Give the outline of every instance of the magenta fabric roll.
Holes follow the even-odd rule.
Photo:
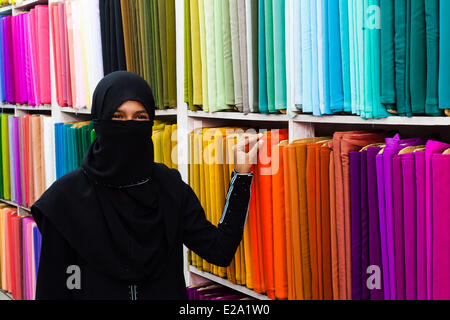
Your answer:
[[[416,180],[415,157],[416,156],[412,153],[401,155],[402,174],[404,221],[404,247],[405,280],[406,300],[417,300],[417,224],[416,207],[417,203],[416,198]]]
[[[433,196],[433,233],[434,237],[433,242],[433,288],[432,297],[436,300],[450,300],[450,169],[450,155],[436,154],[432,157],[432,173]]]
[[[32,77],[30,49],[29,32],[29,14],[24,14],[23,17],[23,33],[24,51],[25,73],[26,86],[27,100],[28,105],[33,105],[32,102]]]
[[[396,300],[405,300],[406,296],[405,285],[405,276],[404,253],[404,224],[403,201],[402,171],[401,164],[401,159],[400,155],[393,155],[392,162],[392,166],[393,172],[392,176],[393,180],[393,210],[394,232],[394,245],[395,269],[396,291]]]
[[[49,18],[49,11],[47,5],[36,5],[37,24],[37,28],[39,31],[37,33],[38,40],[39,70],[40,92],[40,99],[41,104],[51,104],[50,67],[50,49]]]
[[[381,268],[383,276],[383,286],[384,296],[385,300],[391,300],[390,279],[390,275],[388,265],[387,243],[386,226],[385,194],[384,171],[384,161],[382,153],[376,156],[376,167],[377,179],[378,199],[379,213],[380,235],[381,255],[382,261]]]
[[[32,52],[33,50],[32,61],[33,77],[34,85],[33,89],[35,94],[35,105],[41,105],[40,81],[39,75],[40,73],[38,61],[39,61],[38,46],[39,46],[37,38],[37,33],[38,27],[37,29],[36,9],[30,9],[30,20],[31,40]]]
[[[382,266],[381,247],[380,230],[378,204],[378,192],[377,179],[376,158],[381,149],[380,147],[369,147],[367,150],[366,160],[367,166],[367,195],[369,227],[369,265]],[[370,300],[384,300],[384,293],[383,288],[380,289],[376,289],[370,290]]]
[[[415,159],[416,181],[416,208],[417,224],[416,222],[417,230],[417,300],[425,300],[427,297],[426,256],[426,193],[425,188],[426,183],[425,164],[425,151],[418,151],[414,153]]]
[[[447,149],[450,148],[449,144],[437,141],[429,140],[426,145],[425,156],[426,182],[426,259],[427,287],[427,299],[432,299],[432,281],[433,259],[432,252],[433,254],[433,247],[432,243],[433,239],[433,199],[432,176],[433,178],[432,169],[432,159],[433,155],[441,153]]]
[[[361,172],[360,176],[361,182],[361,202],[360,212],[361,234],[361,251],[362,293],[362,300],[370,300],[370,295],[369,290],[366,284],[367,274],[367,270],[369,266],[369,220],[368,197],[367,168],[367,151],[361,151],[360,154],[361,162],[360,166]]]
[[[27,88],[26,77],[25,64],[26,64],[25,60],[24,47],[24,18],[25,14],[21,14],[15,17],[17,22],[17,32],[16,38],[18,51],[16,56],[17,60],[18,82],[19,87],[17,88],[18,92],[18,98],[17,103],[26,105],[28,103]]]
[[[386,146],[383,153],[385,192],[385,224],[384,226],[380,224],[380,227],[385,229],[387,240],[387,252],[389,280],[390,298],[392,300],[397,300],[395,276],[396,274],[395,259],[395,243],[394,218],[393,214],[394,210],[393,194],[392,157],[405,147],[413,146],[423,144],[423,139],[417,138],[407,139],[401,140],[399,133],[392,138],[386,138]]]
[[[6,100],[8,103],[15,104],[15,96],[14,87],[15,79],[13,55],[14,50],[13,46],[12,37],[12,25],[13,17],[9,16],[5,18],[4,32],[3,37],[5,42],[4,55],[4,60],[8,62],[5,65],[5,74],[6,96]]]

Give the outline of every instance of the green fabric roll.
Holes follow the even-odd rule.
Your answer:
[[[214,26],[215,48],[216,77],[217,84],[216,99],[216,105],[212,107],[212,112],[221,111],[227,109],[225,98],[226,93],[225,82],[224,52],[223,31],[223,7],[222,0],[214,0]]]
[[[396,100],[395,77],[395,44],[394,40],[395,34],[395,25],[394,2],[393,0],[380,0],[381,16],[381,53],[382,51],[381,60],[381,102],[388,110],[395,111],[396,109]]]
[[[137,56],[137,61],[138,73],[141,77],[145,78],[145,73],[143,63],[143,50],[142,45],[143,39],[142,28],[144,24],[142,11],[140,5],[141,7],[141,1],[135,1],[135,15],[136,27],[135,25],[137,39],[135,48]]]
[[[10,188],[10,170],[9,147],[9,135],[8,114],[1,114],[1,137],[2,143],[1,148],[2,146],[2,164],[3,168],[2,172],[3,178],[3,185],[4,199],[9,201],[11,197]]]
[[[412,116],[411,110],[410,99],[409,77],[410,63],[410,2],[406,0],[395,0],[394,4],[395,16],[395,59],[396,63],[395,68],[396,72],[395,85],[397,96],[397,111],[400,116]]]
[[[146,20],[145,29],[145,38],[144,42],[147,47],[148,56],[146,56],[147,71],[149,79],[149,82],[153,92],[156,90],[155,69],[153,64],[154,58],[154,51],[152,37],[151,33],[153,29],[151,19],[151,5],[150,0],[144,0],[143,5],[143,9],[145,13]]]
[[[169,107],[172,108],[177,108],[177,96],[176,55],[176,33],[175,10],[175,0],[166,0],[166,13],[167,35],[167,67],[168,85]]]
[[[168,107],[169,105],[168,81],[167,62],[167,47],[166,14],[166,0],[158,0],[159,27],[160,35],[161,64],[162,71],[163,91],[163,108]]]
[[[439,0],[426,0],[424,4],[425,6],[426,32],[426,57],[427,61],[426,65],[427,71],[426,100],[425,111],[427,115],[441,115],[442,113],[438,106],[438,89],[439,67],[439,38],[440,34],[439,29]]]
[[[273,0],[266,0],[264,4],[265,4],[265,21],[266,43],[266,58],[267,80],[267,87],[268,107],[270,113],[276,113],[277,111],[275,107],[275,100],[274,63],[274,53],[273,22]]]
[[[251,3],[252,32],[252,51],[253,71],[252,75],[253,79],[253,112],[259,112],[259,66],[258,59],[259,55],[258,36],[258,6],[259,0],[248,0],[252,2]]]
[[[273,35],[274,57],[274,70],[275,82],[274,86],[275,102],[275,108],[278,110],[287,110],[287,103],[286,72],[286,51],[285,44],[286,46],[285,31],[285,0],[273,0],[273,21],[274,31]]]
[[[215,28],[214,5],[214,1],[204,1],[205,11],[206,38],[207,50],[207,57],[208,79],[208,88],[209,110],[213,111],[217,109],[217,81],[216,60],[215,37]]]
[[[231,40],[232,44],[233,66],[234,90],[235,104],[237,108],[240,112],[243,112],[242,73],[241,69],[240,48],[240,39],[239,35],[240,31],[239,24],[238,7],[237,0],[229,0],[230,16]]]
[[[427,69],[426,34],[425,7],[425,0],[411,0],[411,40],[410,57],[411,61],[410,74],[411,109],[413,114],[424,114],[425,111],[427,80]]]
[[[230,11],[230,4],[229,0],[222,0],[223,27],[223,47],[224,61],[225,83],[225,103],[230,106],[234,106],[235,104],[234,80],[233,67],[233,62],[232,43],[231,34]]]
[[[164,99],[163,86],[164,84],[163,79],[163,75],[161,57],[160,35],[159,24],[158,0],[152,0],[152,12],[153,34],[153,41],[155,53],[155,57],[154,66],[156,69],[157,88],[156,89],[158,99],[157,100],[157,109],[164,109]],[[190,103],[192,103],[192,98],[189,99]],[[188,93],[193,91],[186,90]],[[189,58],[191,53],[189,49]],[[189,47],[190,45],[190,37],[189,39]],[[188,82],[191,84],[192,80]],[[188,4],[188,1],[185,2]],[[189,8],[189,6],[186,7]],[[188,64],[191,65],[191,63]],[[191,97],[191,95],[188,96]]]
[[[198,0],[199,8],[199,16],[200,32],[201,50],[202,72],[202,102],[204,111],[209,112],[208,93],[208,72],[207,68],[206,47],[206,34],[205,17],[205,13],[204,2],[209,0]]]
[[[191,26],[190,17],[190,11],[189,0],[185,0],[184,2],[185,20],[184,18],[185,27],[184,25],[185,35],[184,39],[185,55],[185,69],[184,90],[185,94],[184,99],[187,104],[191,110],[195,110],[193,100],[193,91],[192,68],[192,58],[191,39],[190,24]],[[159,64],[154,64],[158,68]],[[159,33],[155,32],[154,34],[156,35]],[[158,86],[158,90],[161,88]],[[155,50],[158,52],[158,49]],[[156,0],[154,0],[155,4]],[[158,55],[158,53],[155,54]]]

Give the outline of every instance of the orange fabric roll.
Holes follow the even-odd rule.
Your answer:
[[[320,149],[322,142],[315,144],[314,149],[316,161],[315,168],[315,188],[316,213],[315,211],[316,217],[317,251],[317,258],[318,266],[317,264],[318,272],[318,287],[319,299],[323,301],[323,261],[322,228],[322,220],[321,197],[321,190],[320,167]]]
[[[322,258],[323,268],[322,266],[323,274],[323,300],[332,300],[333,298],[332,282],[331,259],[331,245],[330,222],[330,175],[329,171],[330,167],[330,153],[331,151],[327,145],[322,145],[320,149],[320,169],[321,191],[320,190],[321,198],[321,208],[322,230]]]
[[[293,254],[293,237],[291,233],[292,227],[291,228],[292,223],[291,198],[291,184],[290,179],[292,176],[289,164],[289,146],[282,146],[279,152],[283,152],[284,179],[285,199],[285,219],[286,241],[286,266],[288,289],[288,300],[295,300],[295,292],[294,265]],[[295,156],[295,149],[291,148],[294,151],[292,152]],[[296,176],[295,179],[296,182]]]
[[[259,197],[258,193],[259,189],[259,181],[258,170],[255,170],[254,175],[254,182],[252,185],[252,196],[250,200],[249,211],[249,221],[251,229],[250,236],[251,234],[251,246],[253,278],[253,282],[254,292],[261,293],[265,292],[265,287],[263,273],[264,275],[263,263],[262,265],[261,246],[262,239],[261,235],[259,207]]]
[[[287,142],[283,142],[278,145],[274,145],[272,148],[272,187],[273,209],[273,224],[274,268],[275,299],[284,300],[288,298],[287,260],[286,257],[286,242],[285,205],[284,170],[283,148],[281,144],[287,144]]]
[[[312,298],[314,300],[320,300],[319,287],[319,269],[318,265],[319,256],[317,239],[319,235],[317,233],[318,225],[317,227],[316,206],[316,165],[317,161],[315,149],[317,145],[313,143],[307,145],[306,176],[306,182],[307,206],[308,228],[310,251],[311,270]]]
[[[351,288],[351,239],[350,206],[350,184],[349,161],[349,152],[358,150],[367,145],[383,141],[386,136],[376,133],[369,133],[362,131],[354,131],[350,132],[338,132],[334,134],[333,141],[333,146],[335,162],[336,206],[336,218],[338,247],[340,299],[352,299]]]
[[[335,189],[335,173],[334,156],[334,152],[331,150],[329,168],[330,194],[330,231],[331,253],[331,270],[332,282],[333,300],[340,300],[339,279],[339,270],[337,242],[336,210]]]
[[[274,284],[273,249],[273,216],[272,193],[271,155],[272,150],[271,131],[266,131],[262,139],[264,143],[259,154],[258,168],[259,172],[259,178],[260,212],[262,232],[262,253],[264,268],[264,274],[266,286],[266,294],[271,299],[275,299]]]

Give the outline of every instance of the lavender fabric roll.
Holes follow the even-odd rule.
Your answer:
[[[403,193],[402,180],[401,159],[400,155],[394,155],[392,159],[393,171],[393,198],[394,238],[394,245],[395,269],[396,291],[396,300],[405,300],[406,293],[405,290],[405,276],[404,253],[404,232],[403,209]]]
[[[360,152],[356,151],[352,151],[349,155],[350,163],[350,182],[351,204],[351,221],[352,261],[352,300],[361,300],[362,298],[363,277],[361,265],[361,192],[361,167],[361,161]]]
[[[432,297],[436,300],[450,300],[450,208],[450,155],[435,154],[432,159],[432,163],[433,173],[432,177],[433,191],[433,256],[433,288]]]
[[[367,174],[367,196],[369,227],[369,265],[379,266],[381,270],[382,263],[380,231],[379,222],[378,199],[377,173],[376,166],[376,158],[381,149],[380,147],[368,147],[366,156]],[[374,289],[370,290],[370,300],[384,300],[384,295],[383,286],[379,289]]]
[[[401,154],[401,157],[403,194],[404,243],[405,285],[405,298],[408,300],[417,300],[417,295],[417,223],[416,208],[417,204],[416,199],[416,179],[415,158],[414,153]]]
[[[425,182],[426,178],[425,173],[425,151],[418,151],[414,153],[415,159],[416,189],[416,208],[417,244],[417,299],[422,300],[426,299],[427,278],[426,277],[426,211]]]

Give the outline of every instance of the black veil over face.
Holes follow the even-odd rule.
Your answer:
[[[112,277],[134,283],[150,276],[157,277],[163,268],[168,253],[167,224],[162,212],[164,195],[159,192],[160,184],[153,179],[154,162],[153,145],[151,137],[155,108],[152,92],[145,80],[135,74],[127,72],[115,72],[105,77],[98,85],[94,92],[92,114],[97,137],[83,160],[82,167],[60,179],[50,188],[32,208],[32,213],[39,225],[44,216],[51,222],[85,261],[93,268]],[[139,101],[149,113],[151,121],[117,121],[111,120],[116,110],[126,101]]]
[[[110,74],[100,81],[94,93],[92,108],[92,115],[97,138],[89,150],[83,162],[82,167],[86,174],[97,183],[109,186],[122,188],[143,183],[150,179],[154,155],[153,144],[151,140],[153,120],[155,115],[155,104],[152,92],[146,81],[134,73],[119,71]],[[150,117],[150,121],[116,121],[112,120],[113,115],[121,105],[128,101],[136,101],[142,103]]]

